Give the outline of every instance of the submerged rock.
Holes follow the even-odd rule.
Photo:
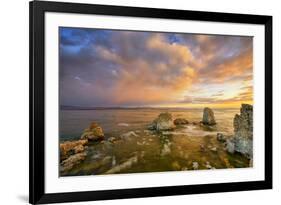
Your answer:
[[[104,138],[104,134],[102,129],[96,122],[92,122],[89,128],[85,129],[82,135],[81,134],[81,139],[86,139],[95,141],[98,140],[103,140]]]
[[[203,111],[203,116],[202,123],[205,125],[215,125],[216,123],[214,115],[214,112],[212,111],[213,110],[207,107],[205,107]]]
[[[177,125],[184,125],[189,124],[189,121],[183,118],[178,118],[174,120],[174,124]]]
[[[200,151],[202,152],[206,152],[206,149],[204,145],[202,144],[200,144]]]
[[[147,130],[149,131],[156,130],[156,124],[157,123],[153,122],[147,126]],[[146,131],[146,130],[145,129],[145,131]]]
[[[208,160],[205,165],[206,168],[209,169],[217,169],[215,167],[211,166],[210,162]]]
[[[153,131],[148,130],[144,130],[144,134],[148,135],[152,135],[153,133]]]
[[[213,167],[211,166],[209,161],[207,161],[205,166],[206,166],[207,169],[211,169]]]
[[[171,147],[170,149],[171,143],[169,142],[164,144],[163,145],[163,146],[161,150],[160,149],[160,154],[161,156],[165,156],[171,153]]]
[[[176,161],[175,160],[172,164],[173,171],[174,170],[181,170],[181,168],[180,164]]]
[[[72,155],[75,154],[82,152],[86,149],[85,148],[84,146],[88,143],[88,140],[79,140],[75,141],[67,141],[60,144],[60,160],[62,161],[66,159]]]
[[[118,123],[118,126],[123,126],[128,127],[130,125],[127,123]]]
[[[217,140],[221,142],[225,142],[226,140],[226,136],[225,138],[224,134],[220,133],[217,133]]]
[[[116,164],[116,157],[114,155],[112,158],[112,164],[110,165],[115,166]]]
[[[94,161],[92,161],[86,165],[82,170],[89,174],[96,174],[97,169],[99,173],[103,173],[104,172],[112,166],[113,161],[113,157],[111,156],[106,156],[102,155],[104,156],[100,156],[97,158],[93,158]]]
[[[148,129],[151,130],[163,131],[168,130],[172,130],[174,127],[173,118],[172,120],[172,115],[170,113],[166,112],[167,113],[160,113],[158,117],[153,121],[153,123],[148,126]]]
[[[111,174],[118,173],[122,171],[131,167],[138,162],[138,156],[135,156],[128,159],[128,160],[121,164],[115,166],[109,170],[104,173],[106,174]]]
[[[161,145],[160,148],[160,156],[165,156],[170,154],[171,153],[171,149],[172,143],[169,138],[170,137],[168,137],[164,135],[163,135],[161,136],[160,137],[160,141]]]
[[[122,138],[128,138],[133,137],[137,137],[140,135],[137,135],[134,131],[130,131],[121,135]]]
[[[168,136],[176,133],[169,131],[163,131],[160,133],[164,136]]]
[[[61,166],[61,171],[63,172],[71,170],[74,166],[78,164],[86,158],[86,153],[84,152],[80,153],[78,153],[73,155],[66,159],[67,160],[62,161]]]
[[[199,163],[197,162],[192,162],[192,167],[195,171],[196,170],[199,168]]]
[[[114,143],[118,140],[117,139],[116,137],[110,137],[110,139],[109,137],[107,141],[113,143]]]
[[[210,150],[214,152],[217,152],[217,147],[212,147]]]

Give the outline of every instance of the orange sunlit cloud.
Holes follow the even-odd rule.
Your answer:
[[[207,105],[213,107],[239,107],[241,103],[248,103],[253,104],[253,61],[252,38],[248,37],[212,35],[180,34],[144,32],[100,30],[90,29],[64,28],[60,33],[60,74],[61,104],[70,105],[106,107],[111,106],[137,106],[182,107],[201,107]]]

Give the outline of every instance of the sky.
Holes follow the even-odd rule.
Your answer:
[[[253,37],[178,33],[170,33],[112,30],[60,27],[59,32],[59,63],[60,105],[96,107],[203,107],[239,107],[243,103],[253,104]]]

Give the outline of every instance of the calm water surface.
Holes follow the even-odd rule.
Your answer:
[[[102,174],[125,173],[150,172],[187,170],[193,169],[194,162],[198,163],[198,169],[240,168],[244,167],[248,167],[248,159],[238,154],[229,154],[224,149],[224,145],[216,140],[216,136],[217,132],[221,132],[227,135],[233,134],[233,118],[235,114],[239,113],[239,109],[213,109],[217,123],[216,127],[210,130],[191,123],[189,125],[178,127],[174,131],[158,133],[147,130],[147,125],[151,123],[161,112],[170,112],[174,118],[184,118],[192,122],[199,122],[202,118],[203,113],[201,109],[104,109],[102,110],[62,110],[60,113],[60,141],[73,140],[79,139],[84,129],[88,127],[91,122],[96,121],[102,128],[105,135],[105,139],[112,137],[119,139],[115,143],[111,143],[105,140],[103,143],[93,143],[89,144],[87,152],[87,158],[81,163],[68,172],[60,175],[83,175]],[[134,133],[130,136],[125,134],[129,132]]]

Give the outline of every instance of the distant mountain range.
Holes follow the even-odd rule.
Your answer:
[[[111,109],[158,109],[160,108],[152,107],[89,107],[75,106],[61,105],[60,108],[62,110],[103,110],[108,109],[106,110]],[[164,107],[163,109],[165,109]]]
[[[96,107],[78,106],[60,105],[60,109],[63,110],[104,110],[113,109],[111,110],[118,109],[122,109],[126,110],[131,109],[137,110],[136,109],[169,109],[204,109],[202,108],[197,108],[179,107],[148,107],[150,106],[142,107],[123,107],[119,106],[113,107]],[[236,108],[215,108],[218,109],[238,109]]]
[[[131,109],[135,109],[133,110],[138,109],[190,109],[188,108],[182,108],[178,107],[180,108],[170,107],[148,107],[150,106],[142,107],[123,107],[119,106],[118,108],[118,106],[114,107],[91,107],[75,106],[61,105],[60,108],[62,110],[104,110],[113,109],[111,110],[116,109],[125,109],[123,110]]]

